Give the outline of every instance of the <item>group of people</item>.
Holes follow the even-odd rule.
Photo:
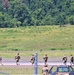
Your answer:
[[[63,58],[62,57],[62,61],[66,66],[68,59],[66,55],[65,54]],[[72,54],[70,56],[70,64],[73,65],[74,65],[74,58]],[[48,55],[46,53],[45,56],[43,58],[45,64],[45,66],[48,60]],[[35,58],[33,54],[31,60],[32,64],[34,64]]]
[[[74,58],[72,54],[70,56],[70,64],[73,65],[74,63]],[[62,60],[65,65],[66,65],[67,61],[68,60],[66,55],[65,55]]]
[[[16,65],[19,65],[20,56],[18,52],[17,55],[15,57]],[[48,57],[46,53],[44,57],[43,57],[45,65],[47,63],[48,59]],[[35,57],[36,56],[32,55],[31,60],[30,60],[32,64],[33,65],[35,61]],[[2,57],[0,55],[0,64],[3,65],[2,62]]]
[[[48,57],[46,53],[45,56],[43,58],[45,64],[45,66],[48,60]],[[32,66],[34,64],[35,60],[35,58],[33,54],[31,60]]]
[[[44,68],[43,66],[42,71],[43,75],[49,75],[49,71],[47,63],[48,61],[48,55],[46,53],[43,58],[44,62]],[[16,65],[19,65],[20,56],[18,52],[16,56],[15,55]],[[66,66],[66,64],[68,60],[67,56],[65,54],[63,58],[62,57],[62,61]],[[72,54],[70,56],[70,64],[73,65],[74,63],[74,58]],[[35,57],[36,56],[32,55],[31,60],[30,60],[32,64],[33,65],[35,61]],[[0,55],[0,64],[4,65],[2,63],[2,57]]]
[[[43,68],[42,67],[42,71],[43,75],[49,75],[49,69],[47,63],[46,65],[48,58],[47,54],[46,54],[43,59],[45,60],[45,64]],[[62,58],[62,61],[66,66],[68,59],[66,55]],[[70,64],[73,65],[74,65],[74,58],[72,54],[70,56]]]
[[[20,56],[18,52],[17,55],[15,57],[16,64],[19,65]],[[43,58],[44,62],[45,66],[48,61],[48,55],[46,53]],[[63,59],[62,57],[62,62],[66,65],[67,64],[67,60],[68,60],[66,55],[64,55]],[[72,54],[70,56],[70,64],[73,65],[74,63],[74,58]],[[33,54],[30,61],[32,64],[33,65],[35,61],[35,56]],[[0,64],[3,65],[2,62],[2,57],[0,55]]]

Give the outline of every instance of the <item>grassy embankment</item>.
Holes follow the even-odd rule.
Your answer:
[[[21,50],[19,51],[31,50],[29,51],[36,50],[73,50],[74,48],[74,34],[73,36],[74,32],[74,26],[58,27],[60,26],[40,26],[36,27],[32,27],[16,28],[0,28],[0,50],[4,51],[3,50],[7,51],[11,50],[14,51],[18,51]]]
[[[74,50],[74,45],[73,47],[74,43],[74,34],[73,36],[74,32],[74,26],[72,25],[70,25],[65,27],[53,26],[42,26],[32,27],[34,26],[29,27],[25,27],[21,28],[23,27],[15,28],[0,28],[0,51],[3,51],[1,52],[0,53],[0,55],[8,57],[10,57],[8,56],[12,57],[10,53],[10,52],[12,53],[11,51],[29,51],[26,53],[24,52],[24,53],[22,52],[21,55],[27,55],[28,52],[29,56],[30,55],[33,53],[38,51],[41,55],[45,55],[44,54],[46,50],[46,53],[50,55],[52,54],[54,56],[58,56],[56,55],[60,56],[58,55],[62,56],[63,53],[64,55],[64,51],[62,50],[72,50],[70,51],[66,52],[70,54],[74,52],[71,51]],[[61,50],[58,52],[61,53],[62,54],[58,54],[57,50]],[[13,56],[15,55],[15,52],[13,52]],[[54,51],[55,51],[55,54],[54,54],[53,50]],[[51,49],[52,51],[50,51]],[[7,54],[6,52],[7,50]],[[40,52],[41,51],[43,52]]]
[[[32,27],[34,26],[30,27],[25,27],[21,28],[23,27],[15,28],[0,28],[0,52],[1,50],[0,55],[8,57],[12,57],[10,53],[10,52],[12,53],[11,51],[28,51],[27,53],[23,52],[25,53],[22,52],[21,55],[25,55],[26,56],[27,54],[31,55],[33,53],[38,51],[42,56],[43,54],[44,56],[45,50],[47,54],[51,55],[51,54],[55,56],[60,55],[61,57],[63,53],[64,55],[64,51],[62,50],[72,50],[70,51],[66,52],[69,53],[74,53],[71,51],[74,50],[74,45],[73,47],[74,43],[74,34],[73,36],[74,32],[74,26],[70,25],[65,27],[53,26],[42,26]],[[58,52],[61,53],[62,54],[58,54],[57,50],[61,50]],[[13,52],[13,56],[15,55],[15,52]],[[53,50],[54,51],[55,51],[55,54],[54,54]],[[50,51],[51,49],[52,51]],[[7,54],[6,52],[7,50]],[[41,51],[43,52],[40,52]]]

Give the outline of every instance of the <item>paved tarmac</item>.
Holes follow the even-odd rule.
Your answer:
[[[47,65],[52,65],[50,66],[55,65],[65,65],[61,62],[47,62]],[[10,62],[12,61],[8,62],[6,61],[1,63],[4,65],[16,65],[16,63],[14,62]],[[21,62],[23,61],[19,62],[19,65],[32,65],[32,63],[27,61],[28,62]],[[44,65],[44,62],[38,62],[38,65]],[[66,65],[70,65],[70,62],[67,62]],[[0,65],[1,65],[1,64],[0,63]]]

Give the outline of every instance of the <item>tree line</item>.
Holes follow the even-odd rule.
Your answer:
[[[0,27],[4,28],[5,27],[12,27],[27,26],[39,26],[43,25],[41,26],[50,25],[62,25],[69,24],[74,25],[74,0],[0,0]]]

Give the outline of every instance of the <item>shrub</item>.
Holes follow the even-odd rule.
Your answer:
[[[56,48],[51,48],[51,50],[56,50]]]

